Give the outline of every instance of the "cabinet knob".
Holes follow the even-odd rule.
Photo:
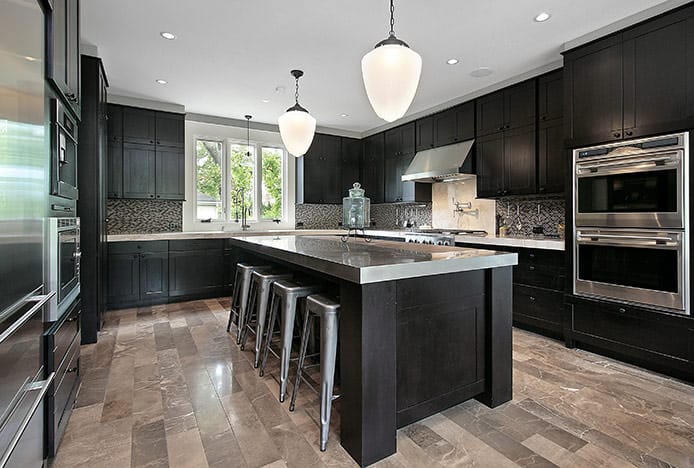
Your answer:
[[[633,131],[627,131],[624,133],[628,136],[632,136],[633,135]]]
[[[543,192],[547,189],[544,187],[540,187],[539,190],[541,192]]]
[[[497,129],[500,131],[504,129],[504,126],[502,126]]]
[[[623,314],[626,313],[626,309],[622,307],[621,306],[618,310],[618,312]]]
[[[536,300],[537,299],[533,296],[529,296],[529,300],[532,302],[535,302]]]
[[[156,198],[160,198],[161,196],[160,195],[156,195]]]
[[[547,116],[546,118],[546,115],[542,115],[541,118],[541,120],[546,120]]]
[[[533,265],[529,266],[529,270],[531,271],[535,271],[535,266],[531,266]]]
[[[160,141],[158,140],[155,142],[158,144],[160,144]]]
[[[152,140],[148,141],[151,143],[154,143],[154,141]]]
[[[613,135],[616,138],[620,138],[621,134],[618,132],[614,132]]]
[[[66,371],[66,373],[73,373],[78,371],[80,369],[76,366],[74,367],[68,368]]]

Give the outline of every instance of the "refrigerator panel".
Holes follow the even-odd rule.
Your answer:
[[[0,109],[0,279],[0,322],[33,291],[43,284],[42,270],[44,245],[43,218],[47,215],[49,179],[49,156],[45,110],[46,106],[44,76],[44,32],[43,13],[37,0],[0,0]]]

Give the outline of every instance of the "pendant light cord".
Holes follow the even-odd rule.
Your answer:
[[[248,158],[249,157],[251,156],[250,147],[250,119],[253,118],[249,115],[246,115],[247,125],[247,150],[246,154]]]
[[[299,91],[299,77],[295,78],[295,102],[298,106]]]
[[[394,1],[390,0],[390,30],[389,35],[391,36],[395,36],[394,29]]]

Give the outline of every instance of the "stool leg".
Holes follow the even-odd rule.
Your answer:
[[[256,294],[257,286],[252,280],[249,289],[248,298],[246,304],[243,315],[244,317],[244,323],[243,327],[241,331],[240,342],[240,348],[242,351],[245,350],[245,346],[247,338],[248,330],[257,301]]]
[[[294,326],[298,299],[287,297],[283,304],[281,322],[281,344],[280,367],[280,384],[279,401],[284,402],[286,397],[288,377],[294,332]]]
[[[267,339],[264,342],[263,347],[262,359],[260,365],[259,376],[263,378],[270,347],[277,317],[277,310],[281,303],[280,297],[273,293],[270,304],[270,311],[268,319]]]
[[[234,315],[236,315],[237,321],[238,323],[238,306],[239,302],[238,297],[240,288],[238,271],[237,269],[235,276],[232,293],[232,301],[230,309],[228,324],[226,329],[227,333],[230,332],[231,327]]]
[[[251,291],[250,277],[243,278],[242,276],[239,294],[240,294],[239,300],[238,315],[237,338],[237,345],[241,344],[242,335],[246,322],[246,313],[248,306],[249,298]]]
[[[304,327],[303,329],[296,375],[289,410],[294,412],[296,399],[298,395],[299,384],[300,384],[308,343],[310,336],[311,328],[313,321],[313,315],[309,313],[307,308],[304,315]],[[282,397],[280,401],[283,401]]]
[[[321,405],[320,410],[321,416],[320,450],[325,452],[330,428],[331,411],[333,396],[334,377],[337,351],[338,333],[338,319],[336,313],[325,313],[321,320],[321,341],[320,345],[321,349],[320,357],[321,387]]]
[[[258,295],[259,297],[257,310],[256,327],[255,353],[254,364],[254,368],[258,368],[260,363],[262,344],[265,338],[265,328],[267,316],[267,309],[269,296],[272,285],[272,283],[263,282],[259,288]]]

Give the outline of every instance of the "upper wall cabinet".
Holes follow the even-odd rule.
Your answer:
[[[362,143],[361,140],[352,138],[341,138],[341,183],[340,187],[343,197],[348,195],[347,190],[352,187],[355,182],[361,182]]]
[[[403,182],[401,178],[409,166],[415,154],[415,123],[408,123],[385,132],[385,155],[384,159],[385,177],[384,199],[385,203],[396,202],[422,202],[431,201],[431,184],[422,184],[411,182]]]
[[[366,192],[366,196],[370,198],[371,203],[384,203],[384,183],[385,185],[384,168],[385,142],[384,133],[378,133],[362,140],[362,159],[360,171],[361,173],[361,183]]]
[[[48,17],[47,26],[47,53],[46,69],[47,77],[54,85],[57,90],[76,116],[80,119],[80,53],[79,44],[80,40],[79,17],[79,0],[53,0],[52,11]]]
[[[130,143],[151,145],[155,144],[156,138],[156,112],[151,110],[128,107],[123,107],[123,141]]]
[[[477,100],[477,108],[476,131],[477,137],[488,135],[501,131],[519,128],[534,124],[536,116],[536,99],[535,80],[530,80],[483,97]]]
[[[563,129],[563,70],[558,70],[538,78],[538,142],[537,151],[538,155],[537,164],[537,190],[539,194],[550,193],[559,193],[564,192],[566,171],[570,155],[564,146]]]
[[[296,159],[296,171],[297,175],[296,186],[296,202],[310,204],[336,204],[341,202],[342,195],[341,180],[341,137],[316,133],[309,149],[304,156]]]
[[[646,136],[682,130],[694,127],[694,5],[666,14],[609,37],[565,53],[565,93],[568,106],[566,128],[570,146],[575,147],[610,141]]]
[[[421,151],[427,149],[443,146],[460,142],[474,138],[475,134],[475,112],[474,101],[470,101],[445,110],[436,114],[420,119],[416,123],[416,151]]]

